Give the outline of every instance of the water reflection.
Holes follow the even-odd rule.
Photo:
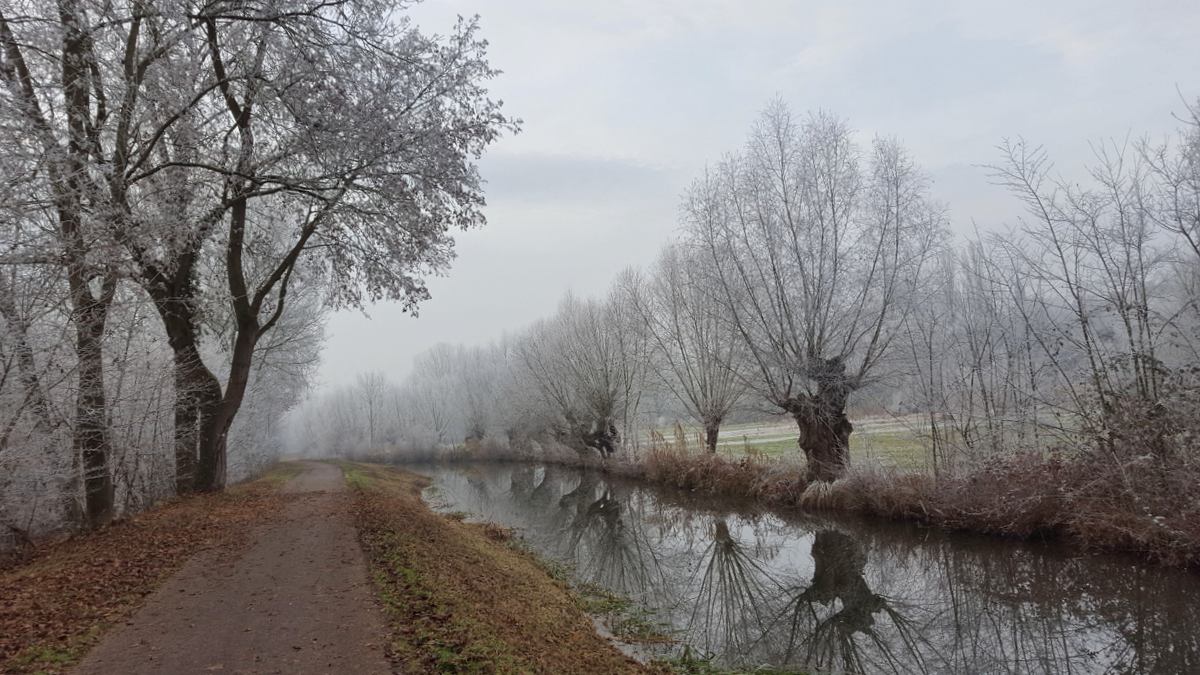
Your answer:
[[[711,542],[700,556],[697,570],[702,571],[688,625],[692,644],[707,653],[727,652],[748,653],[760,636],[766,633],[770,620],[764,615],[771,602],[771,587],[769,574],[757,561],[753,551],[731,534],[726,518],[713,518],[711,530]]]
[[[854,537],[836,530],[826,529],[815,533],[810,553],[813,561],[812,580],[805,586],[792,587],[782,618],[789,625],[783,662],[797,661],[820,669],[859,672],[927,670],[913,621],[906,617],[899,606],[873,591],[864,577],[867,563],[866,551]]]
[[[561,468],[479,466],[423,469],[434,478],[438,501],[446,508],[516,528],[535,550],[571,565],[578,579],[630,595],[676,629],[682,642],[728,667],[806,668],[826,672],[1026,673],[1031,672],[1200,672],[1200,578],[1190,573],[1145,567],[1120,558],[1071,556],[1059,550],[982,538],[943,535],[901,526],[791,517],[694,499],[687,495]]]

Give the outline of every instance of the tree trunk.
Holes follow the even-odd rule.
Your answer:
[[[77,383],[73,448],[83,470],[86,521],[91,528],[103,525],[112,519],[114,504],[113,483],[108,464],[110,451],[104,377],[103,339],[108,310],[117,285],[116,273],[109,271],[102,274],[88,259],[94,243],[84,227],[87,168],[92,149],[89,134],[92,125],[90,104],[91,88],[88,66],[89,37],[76,1],[64,0],[58,7],[62,28],[61,82],[68,141],[65,153],[52,141],[46,151],[60,160],[48,165],[54,188],[60,241],[66,268],[72,319],[76,331]],[[39,125],[48,128],[34,97],[27,95],[26,106]],[[93,291],[92,281],[101,280],[99,296]],[[18,52],[16,60],[21,68],[25,66]]]
[[[137,257],[142,259],[142,285],[151,296],[172,350],[174,378],[174,444],[176,493],[182,495],[197,490],[197,468],[201,443],[200,438],[207,415],[211,416],[222,398],[222,388],[219,380],[204,363],[199,351],[199,337],[193,269],[199,251],[191,250],[181,254],[172,273],[168,276],[159,265],[144,261],[144,254],[139,250]]]
[[[823,367],[814,378],[817,383],[816,393],[802,395],[785,401],[783,406],[793,417],[800,431],[798,442],[805,454],[808,466],[807,480],[827,482],[841,478],[849,464],[849,440],[853,427],[845,413],[851,385],[844,375],[844,369],[839,359],[833,359],[823,362]]]
[[[719,434],[720,421],[709,420],[704,422],[705,442],[706,448],[709,453],[714,454],[717,452],[717,445]]]
[[[849,464],[849,440],[853,427],[843,410],[830,409],[806,400],[802,406],[805,410],[792,413],[800,431],[799,444],[805,454],[807,462],[807,480],[811,482],[821,481],[826,482],[835,480],[844,474]]]
[[[102,346],[108,305],[104,300],[96,301],[86,286],[74,288],[77,366],[78,379],[76,397],[76,413],[73,448],[82,461],[84,483],[86,520],[90,527],[98,527],[110,521],[113,515],[114,501],[114,489],[108,462],[110,446],[107,430],[107,419]]]
[[[206,398],[200,402],[201,427],[196,489],[203,491],[219,491],[225,487],[227,476],[227,436],[233,421],[243,401],[250,376],[253,353],[259,338],[257,322],[247,321],[239,324],[230,366],[229,380],[224,395],[214,400]]]
[[[192,395],[194,383],[192,379],[190,369],[185,366],[179,353],[174,352],[174,447],[175,469],[175,489],[177,495],[187,494],[194,489],[198,447],[199,417],[199,406]]]
[[[222,397],[221,383],[202,362],[195,343],[182,346],[174,351],[175,387],[174,417],[175,425],[176,491],[182,495],[198,488],[198,467],[201,444],[201,436],[207,420],[211,418]]]
[[[227,408],[223,400],[211,411],[202,411],[202,423],[197,470],[196,489],[202,491],[220,491],[225,487],[226,481],[227,447],[227,435],[234,416],[226,412]]]
[[[173,354],[174,382],[174,412],[175,480],[177,494],[185,494],[197,490],[220,490],[224,485],[224,433],[221,429],[223,398],[221,382],[204,363],[200,353],[191,265],[195,257],[190,251],[181,261],[172,278],[165,276],[155,267],[148,265],[143,270],[143,285],[151,295],[162,320]]]
[[[608,458],[614,454],[620,441],[620,435],[611,418],[596,419],[590,426],[581,432],[579,436],[585,447],[596,450],[602,459]]]

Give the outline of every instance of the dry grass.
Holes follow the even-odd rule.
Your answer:
[[[913,520],[945,528],[1019,537],[1062,537],[1089,548],[1135,552],[1161,564],[1183,566],[1200,566],[1200,471],[1185,463],[1141,459],[1125,461],[1018,454],[992,460],[969,472],[937,479],[927,474],[871,472],[860,471],[830,485],[824,497],[800,503],[805,506],[837,509],[896,519]]]
[[[257,481],[236,486],[223,493],[197,495],[174,500],[101,529],[35,550],[30,557],[0,571],[0,667],[8,673],[59,672],[74,663],[109,627],[127,619],[156,588],[198,551],[216,547],[235,551],[245,543],[250,527],[278,513],[284,501],[276,488],[293,470],[284,464]]]
[[[692,452],[680,433],[673,443],[658,436],[653,448],[639,461],[618,469],[620,473],[705,494],[751,497],[774,505],[849,512],[923,523],[939,527],[1015,537],[1065,537],[1085,547],[1130,551],[1167,565],[1200,566],[1200,464],[1186,451],[1163,457],[1129,451],[1124,455],[1017,453],[999,456],[960,473],[936,477],[928,472],[854,466],[846,477],[831,483],[807,484],[803,464],[759,455],[736,459]]]
[[[364,464],[348,464],[343,466],[355,494],[356,519],[376,588],[385,605],[391,629],[391,655],[404,671],[591,673],[640,672],[644,669],[600,637],[565,585],[549,576],[535,559],[505,543],[511,534],[499,527],[464,523],[430,511],[419,495],[428,480],[407,472]]]

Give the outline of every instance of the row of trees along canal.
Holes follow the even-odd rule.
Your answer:
[[[452,230],[481,225],[483,197],[475,160],[500,133],[516,129],[484,87],[493,75],[474,21],[462,21],[442,38],[426,37],[408,23],[396,1],[210,3],[57,1],[4,3],[0,13],[0,300],[0,507],[6,530],[23,533],[65,521],[93,526],[168,494],[224,488],[233,451],[237,472],[262,459],[281,414],[298,399],[320,344],[325,309],[387,298],[412,306],[427,296],[422,275],[445,268],[452,256]]]
[[[1117,460],[1179,457],[1196,429],[1197,340],[1200,323],[1200,120],[1189,110],[1175,139],[1096,145],[1095,160],[1080,179],[1056,179],[1045,152],[1022,141],[1001,143],[991,176],[1027,207],[1026,216],[1007,229],[956,242],[948,232],[946,210],[931,197],[931,182],[897,141],[877,138],[864,147],[844,121],[825,114],[798,116],[778,102],[762,113],[744,146],[708,168],[683,196],[680,235],[649,270],[622,271],[605,299],[564,298],[555,314],[487,347],[439,346],[415,360],[411,375],[397,385],[374,373],[304,409],[301,440],[347,452],[386,448],[426,449],[482,441],[525,448],[553,441],[586,454],[634,451],[647,429],[678,417],[701,429],[708,451],[716,450],[720,425],[742,409],[770,410],[795,420],[811,479],[829,480],[845,472],[853,425],[847,415],[858,404],[918,413],[930,464],[938,471],[997,453],[1058,449]]]

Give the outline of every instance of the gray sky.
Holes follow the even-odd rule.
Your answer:
[[[408,370],[413,356],[441,341],[480,345],[552,312],[564,291],[599,295],[623,266],[648,264],[675,230],[680,194],[703,167],[741,144],[758,112],[777,95],[799,112],[823,108],[848,119],[865,143],[875,134],[899,137],[934,180],[933,194],[948,205],[953,226],[959,233],[1012,221],[1017,207],[977,165],[997,160],[995,146],[1002,138],[1020,136],[1046,146],[1061,173],[1074,176],[1090,155],[1089,142],[1144,134],[1163,139],[1178,126],[1171,116],[1184,110],[1178,91],[1192,101],[1200,94],[1200,3],[1147,0],[1023,2],[827,2],[668,0],[428,0],[410,13],[426,32],[445,32],[459,15],[479,14],[493,65],[506,72],[491,85],[509,113],[524,119],[524,132],[495,144],[481,166],[488,183],[487,228],[458,235],[458,258],[449,276],[430,280],[433,297],[414,319],[390,304],[332,316],[319,386],[347,383],[360,372],[377,370],[398,381]]]

